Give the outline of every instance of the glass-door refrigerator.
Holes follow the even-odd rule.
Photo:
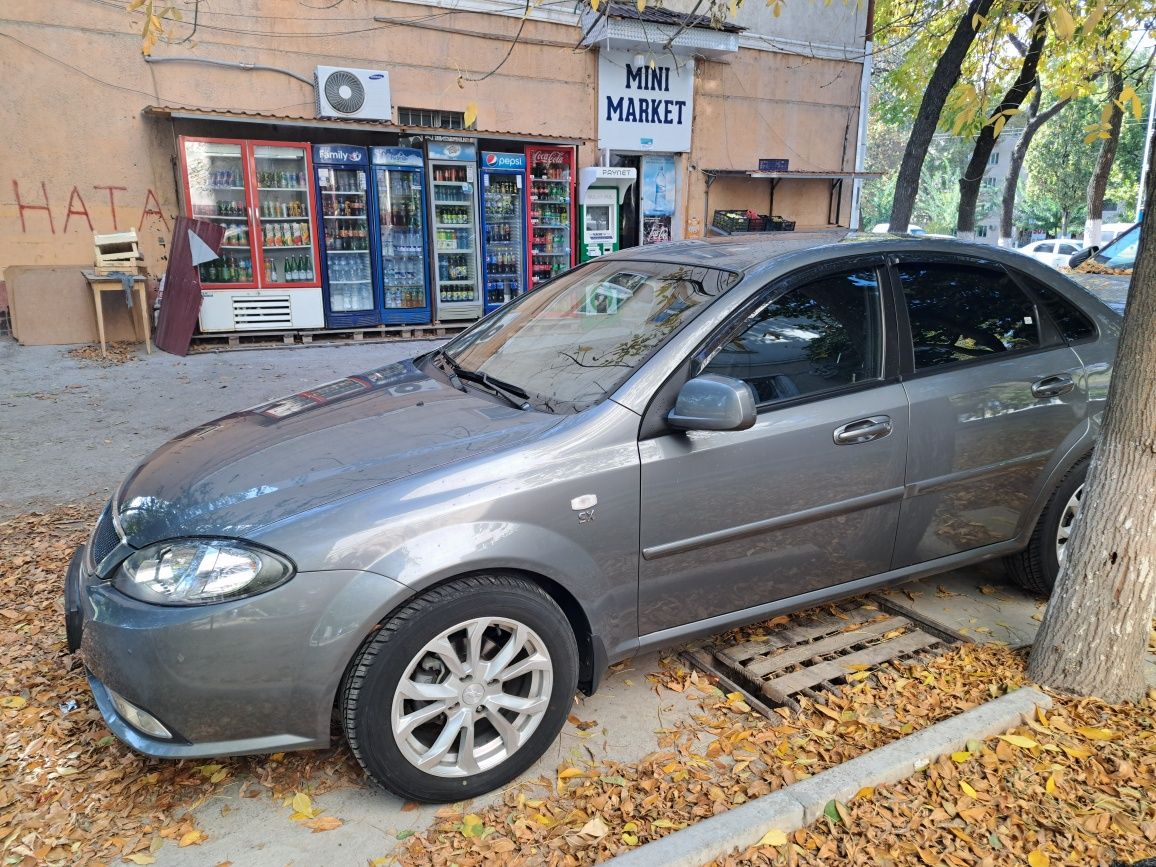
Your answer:
[[[424,324],[432,322],[429,286],[424,189],[424,163],[422,151],[410,147],[372,147],[372,155],[376,209],[374,218],[378,227],[379,252],[377,261],[381,294],[381,321],[387,324]]]
[[[371,214],[368,149],[344,145],[313,145],[313,158],[317,191],[317,204],[321,226],[321,269],[327,325],[331,328],[341,328],[378,325],[381,321],[372,265],[374,232],[371,227]]]
[[[484,312],[488,313],[525,292],[527,288],[525,273],[524,191],[526,159],[524,153],[483,152],[481,163]]]
[[[478,234],[475,181],[477,153],[475,144],[469,143],[428,141],[426,145],[428,166],[434,255],[434,278],[436,285],[436,317],[439,321],[480,318],[483,307],[479,287]]]
[[[220,257],[199,267],[203,291],[200,324],[202,331],[270,330],[324,327],[324,317],[321,287],[316,263],[316,245],[312,207],[312,171],[308,144],[181,137],[180,148],[186,209],[190,217],[210,220],[225,226],[226,234]]]
[[[530,264],[530,290],[568,269],[574,264],[573,249],[573,238],[575,186],[575,152],[573,147],[549,147],[527,146],[526,151],[529,177],[526,186],[528,221],[528,257]]]

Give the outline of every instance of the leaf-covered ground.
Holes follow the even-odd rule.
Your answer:
[[[691,723],[662,732],[662,749],[631,765],[605,761],[557,768],[555,776],[511,787],[494,806],[472,812],[467,805],[445,807],[429,830],[403,841],[397,860],[418,864],[586,864],[607,858],[825,769],[1022,684],[1025,660],[1004,646],[969,646],[923,665],[856,673],[842,694],[771,722],[750,710],[739,694],[728,695],[671,659],[654,681],[654,689],[681,694],[699,707]],[[0,523],[0,728],[4,751],[0,771],[0,853],[7,863],[151,863],[164,847],[199,845],[206,837],[188,812],[225,787],[244,779],[241,796],[277,798],[285,816],[321,833],[340,826],[341,816],[324,816],[309,796],[362,781],[344,749],[194,764],[153,761],[132,753],[109,734],[89,696],[79,662],[65,652],[61,587],[67,561],[96,518],[91,508],[70,507]],[[973,744],[900,785],[862,792],[849,804],[830,804],[826,820],[789,836],[767,828],[766,845],[732,855],[725,864],[1101,864],[1156,855],[1156,697],[1139,705],[1113,708],[1095,701],[1059,699],[1055,708],[1012,736]]]
[[[162,846],[195,846],[206,838],[187,811],[237,778],[246,779],[242,797],[275,797],[289,802],[284,814],[318,830],[329,830],[335,817],[322,817],[308,796],[359,779],[359,773],[343,749],[223,760],[207,764],[149,760],[130,751],[110,734],[92,700],[79,661],[66,651],[63,623],[63,577],[74,547],[85,540],[98,512],[90,507],[74,506],[43,514],[25,515],[0,524],[0,742],[0,852],[5,864],[38,863],[80,864],[122,862],[149,864]]]

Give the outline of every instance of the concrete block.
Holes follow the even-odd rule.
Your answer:
[[[780,790],[710,818],[699,821],[685,830],[679,831],[611,859],[615,867],[649,867],[660,864],[664,867],[698,867],[735,848],[744,848],[757,842],[767,831],[775,829],[790,832],[805,824],[801,805],[784,790]]]

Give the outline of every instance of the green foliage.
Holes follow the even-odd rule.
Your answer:
[[[1086,98],[1074,102],[1057,117],[1043,127],[1033,141],[1025,161],[1027,180],[1021,202],[1021,209],[1027,228],[1059,233],[1066,213],[1069,228],[1079,223],[1083,218],[1086,205],[1087,188],[1095,162],[1098,143],[1084,142],[1084,129],[1100,116],[1100,108],[1094,99]]]

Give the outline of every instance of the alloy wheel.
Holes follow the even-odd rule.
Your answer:
[[[1084,485],[1081,484],[1072,495],[1065,506],[1059,521],[1056,540],[1057,562],[1062,563],[1064,559],[1067,543],[1071,534],[1074,522],[1081,508]]]
[[[545,643],[534,630],[510,618],[478,617],[449,628],[428,642],[407,665],[392,701],[390,722],[395,740],[403,756],[418,769],[435,776],[457,778],[475,775],[503,763],[527,741],[547,713],[553,684],[553,665]]]

